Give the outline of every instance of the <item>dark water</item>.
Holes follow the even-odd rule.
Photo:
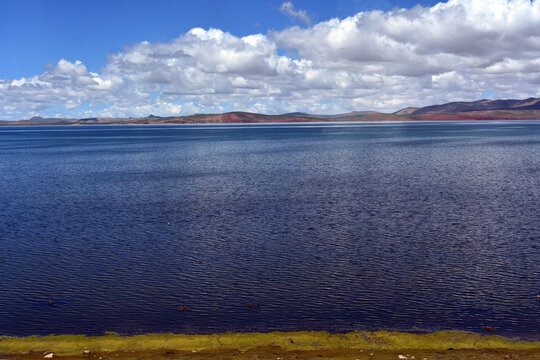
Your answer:
[[[540,271],[540,122],[515,122],[306,125],[213,126],[146,126],[34,127],[0,128],[0,335],[67,333],[101,334],[105,330],[128,334],[152,332],[204,333],[221,331],[322,330],[336,331],[390,329],[425,331],[450,329],[480,332],[486,324],[497,328],[500,335],[540,340]],[[179,305],[190,306],[190,311],[177,311]],[[261,307],[247,308],[249,302],[261,303]]]

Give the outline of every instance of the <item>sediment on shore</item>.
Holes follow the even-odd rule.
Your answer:
[[[521,341],[509,339],[495,335],[487,335],[450,331],[422,334],[386,331],[369,332],[358,331],[349,333],[337,334],[325,332],[230,333],[206,335],[159,334],[124,336],[114,334],[99,336],[69,335],[32,336],[23,338],[7,337],[0,337],[0,354],[2,358],[11,358],[42,359],[46,355],[54,354],[53,358],[92,358],[141,359],[220,358],[239,359],[314,358],[343,359],[347,358],[362,359],[397,359],[399,355],[409,359],[422,360],[426,358],[450,359],[471,358],[477,354],[486,359],[505,358],[503,354],[517,356],[521,359],[540,359],[540,342]]]

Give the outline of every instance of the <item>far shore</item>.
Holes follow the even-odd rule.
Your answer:
[[[259,122],[248,122],[214,123],[210,122],[206,123],[182,122],[112,122],[90,123],[41,123],[19,122],[0,122],[0,128],[15,128],[38,127],[72,127],[76,128],[81,127],[89,128],[98,126],[102,127],[127,126],[125,127],[154,126],[159,127],[168,126],[172,127],[176,126],[197,127],[203,126],[208,128],[234,126],[236,127],[245,126],[255,127],[260,126],[273,126],[277,125],[284,126],[294,126],[298,125],[311,126],[317,126],[332,125],[336,126],[394,124],[418,124],[441,123],[477,123],[508,122],[521,123],[538,122],[540,119],[510,119],[486,118],[484,119],[412,119],[408,120],[400,119],[357,120],[351,120],[329,121],[322,120],[318,121],[301,121],[281,122],[277,121]]]
[[[540,359],[540,341],[535,342],[514,340],[495,335],[472,334],[467,332],[449,331],[422,334],[388,331],[368,332],[364,331],[336,334],[322,331],[314,332],[298,332],[246,333],[230,333],[206,335],[155,334],[123,336],[113,333],[101,336],[67,335],[32,336],[23,338],[11,337],[0,337],[0,359],[45,359],[49,358],[66,359],[121,359],[272,359],[276,360],[295,359],[370,359],[426,360],[475,359],[516,359],[527,360]]]

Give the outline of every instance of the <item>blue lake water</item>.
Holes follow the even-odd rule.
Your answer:
[[[534,297],[540,293],[540,121],[354,124],[309,124],[168,126],[0,127],[0,335],[67,333],[101,334],[105,331],[133,334],[152,332],[202,333],[230,331],[319,330],[337,331],[390,329],[416,331],[461,330],[480,332],[485,325],[494,326],[500,335],[540,340],[540,302]],[[185,312],[176,309],[182,305],[191,308]],[[261,303],[249,309],[245,303]]]

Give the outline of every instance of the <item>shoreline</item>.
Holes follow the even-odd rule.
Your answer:
[[[5,359],[43,359],[45,355],[53,353],[54,358],[139,359],[182,359],[186,358],[195,359],[275,359],[279,358],[376,359],[400,359],[399,354],[410,360],[436,359],[471,359],[477,355],[484,359],[496,359],[518,357],[522,359],[540,359],[540,341],[526,341],[514,340],[495,335],[487,335],[456,331],[446,331],[422,334],[391,331],[358,331],[334,334],[323,331],[302,331],[297,332],[245,333],[229,333],[205,335],[167,334],[152,334],[128,336],[121,336],[114,333],[101,336],[66,335],[31,336],[22,338],[14,337],[0,337],[0,358]]]
[[[389,124],[419,124],[434,123],[438,124],[449,123],[469,123],[473,124],[506,122],[511,123],[523,123],[540,122],[540,119],[535,118],[519,119],[489,119],[418,119],[408,120],[362,120],[328,121],[306,121],[284,122],[242,122],[220,123],[195,123],[189,122],[167,123],[131,123],[127,122],[123,123],[91,123],[87,124],[73,123],[48,123],[8,124],[0,123],[0,128],[52,127],[112,127],[122,127],[159,126],[170,127],[177,126],[196,127],[222,127],[231,126],[235,127],[244,126],[252,127],[261,126],[273,126],[277,125],[286,126],[302,125],[307,126],[334,125],[337,127],[340,125],[366,125]]]

